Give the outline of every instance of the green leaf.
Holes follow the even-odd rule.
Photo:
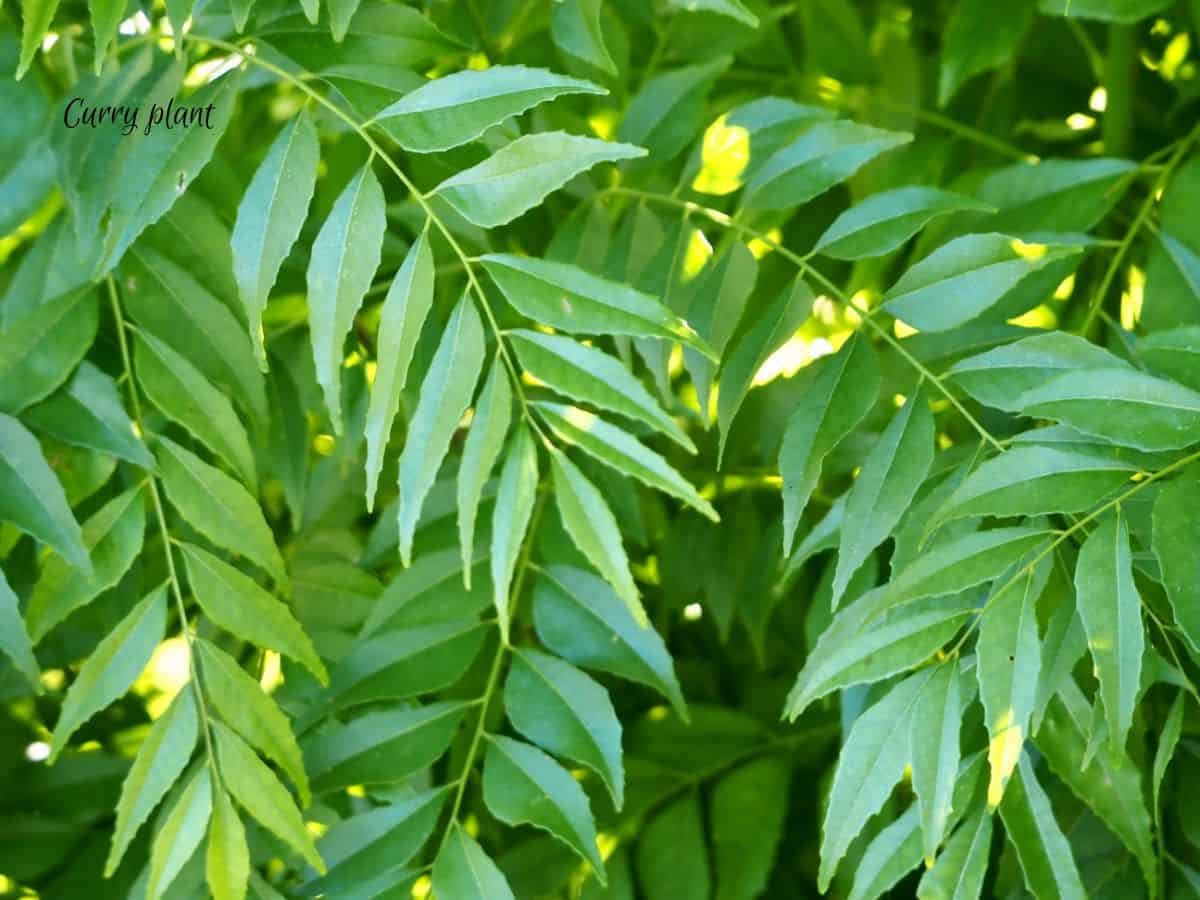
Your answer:
[[[19,599],[10,586],[2,568],[0,571],[0,651],[7,655],[11,661],[37,692],[41,692],[41,674],[26,627],[22,619],[19,604]]]
[[[20,59],[15,74],[16,79],[20,80],[28,70],[49,29],[58,6],[58,0],[22,0],[21,6],[23,23],[22,27]]]
[[[488,129],[541,104],[567,94],[606,94],[605,90],[587,81],[560,75],[544,69],[515,65],[498,65],[482,70],[464,70],[429,81],[378,113],[374,120],[387,122],[389,133],[407,150],[424,153],[447,150],[478,138]]]
[[[82,537],[91,559],[91,570],[85,573],[60,556],[48,557],[30,598],[25,616],[31,637],[36,645],[57,625],[65,620],[74,611],[90,603],[103,592],[116,585],[133,564],[142,550],[145,527],[144,502],[140,486],[135,486],[106,503],[83,524]]]
[[[1081,248],[1073,246],[1026,245],[1016,238],[996,233],[962,236],[939,248],[907,270],[885,296],[882,310],[921,331],[938,332],[949,330],[979,317],[998,304],[1029,276],[1053,263],[1080,254]]]
[[[1173,382],[1130,369],[1111,368],[1070,371],[1021,394],[1016,402],[1024,415],[1051,419],[1071,426],[1085,433],[1119,445],[1149,451],[1177,449],[1200,442],[1200,394]]]
[[[751,28],[757,28],[760,20],[739,0],[670,0],[670,5],[686,11],[701,11],[731,18]]]
[[[1015,56],[1020,41],[1033,18],[1033,0],[1017,0],[999,7],[982,0],[959,0],[946,25],[942,49],[938,93],[938,104],[945,107],[963,84],[976,75],[1001,67]]]
[[[156,440],[157,456],[167,497],[187,522],[214,544],[244,556],[268,573],[280,585],[287,581],[285,568],[270,529],[256,500],[237,482],[169,439],[159,436]]]
[[[471,561],[475,540],[475,527],[478,509],[484,486],[500,454],[512,417],[512,391],[507,370],[498,352],[476,403],[471,425],[464,443],[457,482],[457,518],[464,587],[471,589]]]
[[[501,821],[513,826],[528,824],[547,831],[571,848],[592,867],[601,883],[606,883],[604,865],[596,845],[595,825],[586,794],[572,776],[545,753],[531,745],[502,736],[489,736],[483,776],[484,800],[489,810]]]
[[[774,756],[745,764],[720,779],[712,789],[709,818],[716,878],[715,900],[752,900],[763,895],[776,860],[788,812],[790,769],[784,757]]]
[[[229,797],[222,788],[214,785],[212,812],[209,828],[206,857],[206,882],[215,900],[244,900],[250,872],[249,852],[242,823]]]
[[[1154,759],[1152,773],[1152,801],[1157,830],[1161,830],[1160,813],[1160,800],[1162,783],[1181,737],[1186,701],[1185,691],[1181,689],[1177,694],[1159,737]]]
[[[171,885],[175,878],[192,857],[205,835],[213,808],[213,792],[209,765],[205,763],[198,766],[167,811],[155,835],[151,853],[149,875],[147,886],[147,900],[158,900]]]
[[[512,724],[525,737],[557,756],[568,758],[587,766],[602,778],[618,811],[623,804],[624,780],[621,751],[621,726],[605,688],[578,669],[552,656],[530,649],[518,649],[515,653],[504,691],[505,709]]]
[[[991,772],[987,799],[989,811],[997,807],[1021,756],[1036,698],[1041,662],[1036,605],[1049,573],[1049,562],[1029,569],[1020,577],[1002,587],[1000,592],[989,597],[987,611],[982,615],[976,647],[977,659],[976,673],[990,739],[988,757]]]
[[[990,173],[973,192],[981,200],[999,208],[1000,212],[985,221],[989,230],[1018,234],[1086,232],[1094,228],[1111,210],[1121,198],[1130,174],[1137,166],[1128,160],[1109,158],[1086,159],[1048,159],[1037,162],[1021,162]]]
[[[1200,501],[1200,468],[1193,466],[1162,487],[1153,507],[1153,549],[1162,573],[1162,581],[1169,599],[1176,624],[1193,649],[1200,650],[1200,584],[1195,571],[1195,549],[1200,532],[1200,523],[1195,515]]]
[[[648,620],[631,573],[617,522],[600,492],[560,450],[551,449],[551,458],[555,500],[564,526],[576,546],[613,587],[641,625],[646,625]]]
[[[433,830],[445,801],[448,789],[444,787],[412,794],[389,804],[371,809],[334,823],[318,842],[318,849],[329,868],[328,875],[305,885],[304,893],[310,896],[322,892],[328,894],[347,891],[387,870],[407,863],[421,849]]]
[[[465,411],[470,405],[485,355],[485,341],[482,321],[469,296],[464,294],[450,316],[422,385],[416,409],[410,422],[404,447],[399,463],[399,544],[402,561],[406,566],[411,564],[413,538],[422,507]]]
[[[926,865],[932,866],[938,849],[948,829],[953,810],[952,803],[961,758],[960,733],[963,704],[957,660],[953,658],[937,667],[922,688],[912,712],[909,738],[911,761],[911,780],[915,792]]]
[[[0,412],[0,522],[8,522],[60,553],[65,560],[85,575],[91,575],[92,568],[79,526],[71,512],[66,496],[42,454],[42,448],[20,422]]]
[[[1195,390],[1200,390],[1200,327],[1190,326],[1150,334],[1138,341],[1138,354],[1150,369]]]
[[[855,870],[853,884],[848,900],[873,900],[883,895],[920,863],[920,832],[917,807],[911,805],[906,812],[882,829],[868,843]]]
[[[22,419],[37,430],[69,444],[96,450],[133,463],[145,469],[154,469],[154,460],[135,432],[133,424],[122,406],[115,382],[85,359],[65,388],[38,404],[25,410]]]
[[[164,633],[166,625],[166,584],[146,595],[100,643],[83,664],[66,695],[51,741],[50,763],[56,760],[75,731],[89,719],[122,696],[146,666]]]
[[[1124,747],[1138,696],[1145,639],[1141,615],[1141,600],[1133,577],[1132,558],[1126,519],[1119,512],[1105,517],[1083,544],[1076,567],[1075,584],[1079,612],[1088,640],[1088,644],[1100,685],[1100,697],[1103,701],[1112,752],[1119,754]]]
[[[651,153],[654,161],[662,163],[673,160],[702,128],[707,98],[715,82],[731,63],[729,56],[721,56],[707,63],[680,67],[650,78],[628,104],[617,132],[617,139],[644,147]]]
[[[433,192],[470,222],[484,228],[492,228],[506,224],[542,202],[546,196],[562,187],[573,178],[598,164],[646,156],[646,151],[640,147],[571,135],[564,132],[541,132],[520,137],[495,152],[485,160],[442,181]]]
[[[351,785],[383,784],[401,782],[437,760],[446,750],[468,706],[462,703],[442,702],[414,708],[376,712],[362,716],[339,728],[322,732],[304,746],[307,767],[314,792],[323,793],[343,789]]]
[[[911,186],[874,194],[841,214],[819,238],[813,251],[838,259],[852,260],[886,255],[897,249],[937,217],[963,211],[991,211],[991,207],[975,199],[929,187]]]
[[[199,723],[191,685],[186,685],[175,697],[164,713],[157,719],[139,748],[132,765],[122,784],[121,795],[116,808],[116,818],[111,847],[105,866],[105,877],[111,877],[139,829],[186,768],[196,744],[199,732]]]
[[[819,122],[774,154],[747,184],[743,200],[744,208],[759,210],[789,209],[806,203],[850,177],[864,165],[887,151],[909,143],[913,135],[884,130],[844,120],[830,122]]]
[[[490,569],[493,588],[493,601],[497,612],[503,640],[507,641],[511,615],[510,590],[533,511],[539,478],[536,447],[529,427],[520,426],[509,445],[501,472],[493,514],[491,541]]]
[[[836,568],[832,589],[835,610],[852,577],[873,550],[891,534],[910,505],[927,474],[934,458],[934,419],[923,392],[918,390],[895,415],[870,452],[849,492],[841,527]]]
[[[67,293],[43,304],[8,324],[7,330],[0,329],[0,413],[16,413],[49,395],[67,380],[96,337],[99,322],[97,297],[93,290],[85,289]]]
[[[923,876],[917,888],[917,900],[976,900],[980,897],[988,866],[992,836],[993,817],[986,809],[980,809],[954,833],[932,867]]]
[[[240,638],[261,647],[272,649],[301,663],[323,683],[328,683],[328,675],[307,634],[288,608],[246,575],[207,551],[193,544],[183,543],[179,547],[183,555],[192,592],[204,613],[214,624]]]
[[[1027,756],[1023,755],[1003,798],[999,809],[1009,841],[1015,849],[1029,890],[1037,900],[1083,900],[1087,897],[1068,841],[1055,818],[1049,799],[1038,781]]]
[[[653,687],[668,699],[680,717],[686,721],[686,708],[670,655],[658,633],[652,628],[639,626],[629,609],[604,580],[584,571],[564,566],[551,566],[541,571],[534,588],[534,620],[539,638],[550,651],[579,666],[604,671]]]
[[[193,645],[202,668],[205,697],[227,725],[279,766],[294,781],[304,807],[310,802],[309,786],[301,755],[288,718],[250,675],[232,658],[214,645],[202,639],[195,639]]]
[[[1170,4],[1169,0],[1038,0],[1038,10],[1045,14],[1097,20],[1125,24],[1132,24],[1166,9]]]
[[[390,286],[382,308],[378,336],[377,365],[366,422],[367,459],[366,464],[368,513],[373,509],[379,475],[383,465],[383,458],[420,334],[433,302],[435,277],[434,261],[427,229],[422,231],[410,249]]]
[[[1000,517],[1054,513],[1071,513],[1087,510],[1111,495],[1138,471],[1137,467],[1126,461],[1047,446],[1028,445],[1014,447],[980,464],[962,483],[935,514],[930,525],[931,529],[953,519],[982,515]]]
[[[651,296],[628,286],[592,275],[573,265],[504,254],[489,254],[480,258],[484,267],[513,307],[536,322],[570,333],[624,335],[681,342],[716,360],[716,355],[694,330]]]
[[[300,234],[315,187],[320,151],[316,128],[303,108],[279,133],[254,174],[239,205],[231,240],[233,271],[260,367],[265,370],[266,360],[262,328],[262,315],[282,264]]]
[[[127,157],[123,171],[137,174],[123,189],[114,193],[103,241],[103,256],[95,271],[96,275],[107,273],[120,261],[125,252],[144,229],[162,217],[208,163],[232,116],[241,81],[239,71],[234,71],[202,87],[187,98],[187,103],[194,108],[214,107],[206,115],[206,127],[176,128],[155,127],[136,144]]]
[[[182,356],[150,334],[139,332],[135,345],[135,355],[138,384],[153,404],[170,419],[178,423],[233,468],[252,490],[257,489],[257,474],[248,436],[227,397],[206,380],[203,375]]]
[[[575,401],[588,403],[644,423],[666,435],[690,452],[695,453],[695,445],[669,415],[665,413],[639,380],[620,362],[602,351],[562,336],[519,329],[507,333],[522,366],[531,375],[551,388]]]
[[[465,900],[514,900],[514,896],[502,872],[473,838],[469,836],[460,823],[454,821],[450,826],[445,840],[434,862],[432,873],[432,885],[435,896]]]
[[[720,437],[718,460],[722,460],[732,424],[757,374],[769,357],[788,341],[810,314],[815,297],[802,276],[797,276],[754,324],[741,336],[727,356],[720,373],[720,386],[717,399]]]
[[[265,827],[303,856],[306,861],[323,874],[325,867],[306,828],[302,817],[291,796],[269,768],[235,732],[219,722],[212,722],[217,759],[220,769],[222,781],[239,804]]]
[[[603,0],[565,0],[555,4],[552,16],[551,31],[554,43],[562,53],[595,68],[608,75],[617,76],[617,68],[606,46],[600,21]]]
[[[906,766],[905,754],[896,752],[895,735],[908,733],[914,709],[923,687],[929,677],[928,673],[918,673],[901,682],[854,722],[839,756],[822,829],[818,886],[822,894],[827,890],[839,864],[854,838],[880,809],[902,776]]]
[[[699,794],[693,789],[671,803],[647,823],[639,837],[636,849],[636,864],[638,879],[646,896],[652,900],[700,900],[711,896],[711,880],[709,854],[705,838]]]
[[[877,359],[868,342],[857,334],[847,341],[837,354],[822,361],[789,420],[779,453],[779,467],[783,482],[783,545],[785,554],[790,551],[800,518],[819,479],[825,457],[868,413],[878,398],[881,380]]]
[[[346,184],[313,242],[307,277],[310,333],[316,372],[336,434],[342,434],[341,376],[344,343],[379,264],[386,227],[385,201],[382,189],[368,161]]]

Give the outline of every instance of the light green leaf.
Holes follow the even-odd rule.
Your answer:
[[[260,367],[266,369],[266,359],[262,329],[262,314],[282,264],[300,234],[315,187],[320,151],[317,133],[309,115],[302,109],[279,133],[254,174],[239,205],[231,240],[233,271]]]
[[[570,333],[624,335],[681,342],[716,360],[716,355],[688,324],[678,318],[654,298],[631,287],[595,276],[573,265],[504,254],[489,254],[481,258],[484,267],[515,309],[539,323]]]
[[[301,755],[288,718],[258,683],[232,658],[214,645],[202,639],[195,639],[193,643],[203,674],[205,697],[227,725],[274,762],[290,777],[296,786],[303,806],[307,806],[311,798]]]
[[[883,311],[922,331],[937,332],[949,330],[979,317],[995,306],[1027,277],[1053,263],[1079,254],[1082,248],[1071,246],[1026,245],[1014,237],[996,233],[962,236],[937,249],[907,270],[884,298]]]
[[[387,445],[420,333],[433,303],[435,275],[434,262],[427,229],[422,231],[410,249],[392,282],[383,305],[378,333],[377,364],[366,421],[367,456],[366,461],[367,491],[366,495],[368,512],[373,510],[377,484]]]
[[[498,616],[503,639],[507,641],[511,612],[510,591],[518,561],[532,514],[539,478],[536,447],[529,427],[520,426],[509,445],[501,472],[494,510],[491,540],[490,569],[493,586],[493,600]]]
[[[61,485],[47,463],[36,440],[17,419],[0,413],[0,522],[9,522],[22,531],[53,548],[71,565],[85,575],[92,575],[92,567],[80,528],[71,511]]]
[[[185,520],[214,544],[244,556],[268,573],[280,586],[287,581],[286,572],[272,533],[256,500],[237,482],[169,439],[160,436],[156,438],[157,455],[167,496]]]
[[[1085,433],[1119,445],[1149,451],[1177,449],[1200,442],[1200,394],[1173,382],[1127,368],[1072,370],[1021,394],[1017,401],[1020,411],[1026,415],[1054,420],[1071,426]]]
[[[454,898],[458,900],[514,900],[514,896],[502,872],[458,822],[454,822],[450,825],[448,834],[435,860],[432,872],[432,887],[436,897]]]
[[[1200,326],[1188,326],[1150,334],[1139,340],[1137,347],[1139,356],[1151,370],[1196,390],[1200,390]]]
[[[545,102],[566,94],[606,94],[605,90],[587,81],[560,75],[544,69],[515,65],[498,65],[482,70],[464,70],[429,81],[378,113],[374,120],[387,122],[389,133],[407,150],[424,153],[447,150],[476,139],[488,129]]]
[[[741,766],[720,779],[712,790],[709,817],[716,877],[715,900],[753,900],[762,896],[775,863],[788,811],[790,768],[784,756],[770,756]]]
[[[196,703],[189,683],[178,693],[163,714],[157,719],[139,748],[132,765],[122,784],[121,795],[116,808],[116,818],[111,847],[105,867],[105,877],[111,877],[139,829],[185,769],[195,747],[199,731]]]
[[[1022,162],[991,172],[972,193],[982,201],[999,208],[999,213],[985,220],[989,230],[1016,234],[1037,233],[1076,233],[1091,231],[1122,198],[1124,188],[1129,182],[1127,176],[1136,169],[1136,164],[1128,160],[1101,157],[1080,159],[1047,159],[1036,162]]]
[[[1125,24],[1132,24],[1166,9],[1170,4],[1169,0],[1038,0],[1038,10],[1044,14],[1088,19]]]
[[[508,334],[522,367],[530,374],[554,390],[576,401],[592,404],[644,423],[666,435],[690,452],[695,453],[695,445],[669,415],[665,413],[639,380],[619,361],[598,349],[559,335],[549,335],[529,330],[517,329]]]
[[[864,165],[887,151],[908,143],[913,139],[911,134],[892,132],[845,120],[829,122],[819,122],[774,154],[747,184],[743,200],[743,207],[756,210],[790,209],[806,203],[850,177]]]
[[[326,671],[307,634],[288,608],[246,575],[209,552],[193,544],[183,543],[179,545],[183,555],[192,592],[205,615],[216,625],[241,639],[262,647],[274,650],[303,664],[323,683],[329,682]]]
[[[897,249],[937,217],[961,211],[989,211],[993,208],[975,199],[929,187],[911,186],[874,194],[841,214],[819,238],[813,251],[838,259],[850,260],[883,256]]]
[[[815,297],[802,276],[797,276],[755,323],[741,336],[727,356],[720,373],[718,397],[718,424],[720,433],[719,460],[722,460],[732,424],[756,375],[768,358],[788,341],[810,314]]]
[[[257,491],[257,474],[248,436],[227,397],[210,383],[187,359],[148,333],[138,333],[135,345],[136,372],[139,386],[154,405],[165,415],[182,426],[234,469],[251,490]]]
[[[40,693],[42,689],[39,666],[33,652],[31,641],[21,616],[18,598],[10,586],[2,569],[0,569],[0,651],[7,655],[11,661],[36,691]]]
[[[976,647],[977,658],[976,673],[990,739],[988,757],[991,772],[987,800],[990,812],[998,806],[1011,776],[1017,765],[1030,730],[1029,723],[1035,705],[1041,661],[1036,606],[1049,574],[1049,561],[1042,562],[989,597],[987,611],[982,615]]]
[[[306,828],[302,817],[291,796],[270,769],[234,731],[219,722],[212,722],[217,759],[223,783],[242,807],[269,830],[302,855],[307,862],[323,874],[325,867]]]
[[[1055,570],[1051,577],[1057,581],[1052,589],[1065,598],[1055,610],[1046,626],[1042,642],[1042,661],[1034,710],[1032,732],[1037,733],[1051,698],[1073,679],[1072,671],[1087,652],[1087,639],[1076,607],[1070,573],[1065,571],[1060,561],[1056,560]]]
[[[709,854],[705,839],[702,811],[698,791],[692,790],[672,802],[650,820],[639,836],[636,851],[636,866],[639,882],[646,896],[652,900],[700,900],[711,897],[711,880]]]
[[[133,425],[122,405],[115,382],[85,359],[65,388],[38,404],[25,410],[22,419],[37,430],[69,444],[96,450],[133,463],[145,469],[154,469],[154,460],[135,432]]]
[[[832,587],[835,610],[852,577],[873,550],[891,534],[911,503],[927,474],[934,457],[934,419],[924,394],[919,389],[895,415],[870,452],[849,492],[841,526],[836,569]]]
[[[1049,799],[1038,781],[1027,756],[1023,755],[999,807],[1009,842],[1015,847],[1028,889],[1037,900],[1083,900],[1087,897],[1068,841],[1055,818]]]
[[[838,759],[822,830],[818,887],[822,894],[827,890],[839,864],[850,844],[867,823],[880,809],[902,776],[906,766],[905,754],[896,752],[896,734],[907,734],[916,703],[929,674],[920,672],[902,681],[856,720],[847,736]]]
[[[379,265],[386,226],[385,202],[382,189],[368,161],[346,184],[313,242],[307,277],[310,331],[316,372],[336,435],[342,434],[341,375],[344,342]]]
[[[206,857],[206,882],[215,900],[244,900],[250,872],[250,858],[244,828],[229,797],[222,788],[214,785],[212,812],[209,828]]]
[[[313,790],[318,793],[340,790],[351,785],[383,784],[401,782],[437,760],[446,750],[468,706],[462,703],[442,702],[414,708],[375,712],[360,717],[341,727],[323,732],[306,743],[304,750]]]
[[[541,132],[522,136],[494,153],[482,162],[443,181],[435,189],[435,193],[469,221],[484,228],[491,228],[508,223],[535,206],[574,177],[600,163],[646,156],[646,151],[640,147],[571,135],[564,132]]]
[[[757,28],[760,20],[739,0],[670,0],[670,5],[680,9],[695,12],[706,12],[731,18],[751,28]]]
[[[1133,577],[1132,558],[1126,519],[1118,512],[1105,517],[1081,548],[1076,568],[1075,583],[1079,613],[1088,639],[1088,644],[1100,684],[1100,694],[1105,710],[1111,751],[1119,755],[1123,750],[1138,696],[1145,639],[1141,615],[1141,600]]]
[[[205,835],[213,809],[213,794],[209,763],[198,765],[167,812],[155,835],[151,853],[149,878],[147,884],[147,900],[158,900],[171,885],[176,876],[193,855]]]
[[[555,500],[565,528],[578,548],[613,587],[632,612],[636,621],[645,626],[648,621],[632,576],[617,522],[600,492],[560,450],[551,449],[551,458]]]
[[[821,361],[819,370],[811,380],[790,418],[779,453],[779,467],[783,482],[783,545],[785,554],[790,551],[799,520],[819,479],[824,459],[873,407],[879,395],[881,378],[877,359],[869,343],[857,334],[850,338],[836,354]]]
[[[485,342],[482,322],[469,296],[464,294],[448,320],[432,362],[422,384],[416,410],[413,414],[399,464],[399,543],[401,559],[406,566],[411,564],[412,542],[422,507],[461,420],[471,402],[484,358]]]
[[[922,877],[917,890],[918,900],[979,900],[989,860],[992,837],[993,816],[986,809],[980,809],[955,832],[933,866]]]
[[[13,414],[46,397],[67,380],[95,339],[99,325],[98,302],[95,291],[91,287],[68,292],[48,300],[17,318],[8,320],[7,328],[0,328],[0,412]],[[12,307],[13,300],[9,299],[4,305],[5,310]]]
[[[1160,800],[1162,784],[1178,744],[1181,735],[1186,702],[1185,690],[1180,689],[1177,694],[1159,737],[1154,759],[1152,773],[1152,799],[1155,821],[1160,822]]]
[[[719,521],[719,516],[709,502],[702,498],[691,485],[659,455],[648,449],[625,431],[580,408],[539,401],[531,405],[560,440],[578,447],[604,464],[653,488],[681,500],[713,521]]]
[[[565,54],[612,76],[617,75],[617,69],[605,44],[600,18],[603,0],[564,0],[554,6],[551,25],[551,32],[555,45]]]
[[[555,755],[579,762],[596,772],[604,782],[618,811],[623,804],[624,782],[621,749],[622,729],[606,689],[574,667],[550,655],[531,649],[518,649],[515,653],[504,691],[505,709],[512,724],[522,735]]]
[[[867,845],[855,869],[853,885],[847,900],[875,900],[886,893],[919,864],[921,856],[920,833],[917,808],[915,804],[877,833]]]
[[[67,693],[51,741],[50,762],[58,758],[73,733],[90,718],[122,696],[146,666],[164,634],[166,623],[166,584],[146,595],[100,643],[83,664]]]
[[[60,0],[21,0],[22,27],[20,59],[15,74],[16,79],[20,80],[25,75],[44,40],[52,22]]]
[[[959,665],[954,657],[941,664],[923,686],[913,709],[909,736],[912,786],[917,797],[917,807],[926,865],[931,866],[948,828],[953,810],[952,801],[961,758],[960,731],[964,705],[960,687]]]
[[[959,0],[946,25],[942,49],[938,95],[939,106],[946,106],[961,86],[975,75],[999,68],[1013,59],[1021,39],[1033,18],[1033,0],[1018,0],[998,6],[984,0]]]
[[[1200,521],[1197,517],[1200,501],[1200,468],[1193,466],[1161,488],[1153,508],[1153,550],[1162,572],[1162,582],[1168,595],[1176,624],[1193,649],[1200,650],[1200,579],[1196,572],[1196,548],[1200,539]]]
[[[686,708],[670,655],[658,633],[652,628],[639,626],[629,609],[606,582],[591,573],[564,566],[551,566],[541,571],[534,588],[534,621],[539,638],[549,650],[578,666],[605,671],[652,687],[665,696],[682,719],[687,720]]]
[[[652,154],[652,159],[660,164],[673,160],[702,129],[707,98],[719,76],[729,67],[731,60],[728,56],[721,56],[707,63],[680,67],[651,77],[629,103],[617,132],[617,139],[644,147]]]
[[[470,428],[464,442],[457,483],[457,517],[464,586],[470,591],[476,518],[483,489],[500,454],[512,417],[512,391],[507,370],[498,352],[476,403]]]
[[[327,0],[327,5],[330,17],[330,25],[332,36],[336,42],[341,43],[345,38],[350,27],[351,22],[362,0]],[[310,21],[316,21],[314,17],[305,12]]]
[[[25,618],[32,639],[36,645],[57,625],[65,620],[74,611],[90,603],[103,592],[116,585],[133,564],[142,550],[145,525],[144,503],[140,486],[136,486],[107,502],[84,523],[81,536],[91,558],[92,568],[87,574],[73,566],[60,556],[52,556],[47,559],[28,603]]]
[[[586,794],[572,776],[544,752],[528,744],[501,736],[489,736],[483,776],[484,800],[489,810],[501,821],[513,826],[528,824],[547,831],[573,849],[584,860],[590,863],[601,884],[606,882],[604,865],[596,845],[595,825]]]

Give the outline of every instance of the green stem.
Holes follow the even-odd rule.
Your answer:
[[[1111,156],[1126,157],[1132,152],[1134,100],[1134,87],[1136,78],[1138,33],[1135,25],[1111,24],[1108,29],[1108,44],[1104,67],[1104,79],[1107,101],[1102,123],[1102,138],[1106,154]]]

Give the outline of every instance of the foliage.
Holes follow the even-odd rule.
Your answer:
[[[0,190],[0,895],[57,898],[540,898],[684,900],[772,897],[1186,897],[1200,893],[1200,822],[1185,789],[1200,773],[1195,680],[1200,659],[1200,170],[1195,0],[802,0],[572,0],[140,2],[25,0],[0,25]],[[203,124],[150,115],[200,108]]]

